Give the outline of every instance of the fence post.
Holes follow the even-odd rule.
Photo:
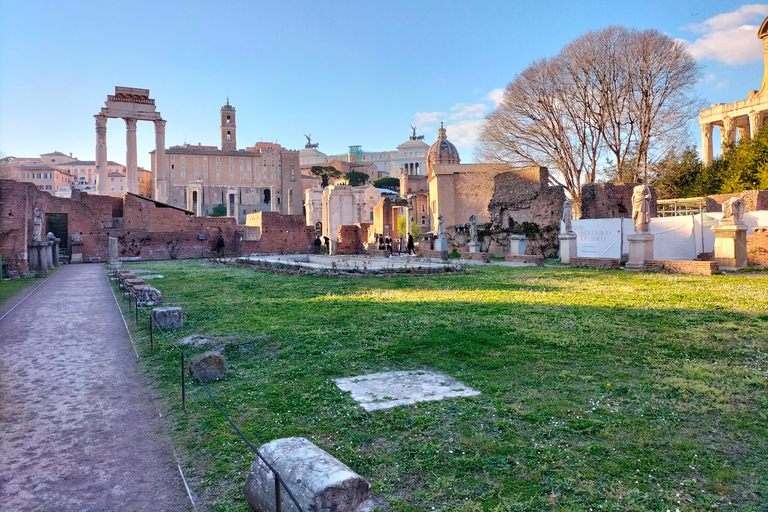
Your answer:
[[[185,398],[185,380],[184,355],[180,350],[181,368],[181,376],[182,398],[182,408],[186,413]]]
[[[153,352],[153,324],[152,313],[150,310],[149,319],[149,324],[150,344],[150,350],[152,354]]]
[[[134,298],[135,302],[135,322],[137,326],[138,324],[138,310],[137,297]]]
[[[282,512],[281,487],[279,477],[279,473],[274,471],[275,483],[275,512]]]

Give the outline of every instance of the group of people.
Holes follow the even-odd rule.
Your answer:
[[[409,234],[408,237],[407,242],[401,234],[398,241],[394,241],[396,244],[396,251],[398,255],[405,253],[409,255],[415,254],[415,246],[413,236]],[[393,240],[389,234],[384,235],[380,234],[378,237],[378,250],[387,251],[394,255],[395,252],[395,247],[393,244]]]

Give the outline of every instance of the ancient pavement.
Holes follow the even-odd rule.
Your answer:
[[[169,441],[160,431],[158,413],[150,399],[150,391],[137,371],[135,354],[101,265],[68,265],[61,268],[0,321],[0,509],[12,511],[184,511],[192,509],[177,468]]]

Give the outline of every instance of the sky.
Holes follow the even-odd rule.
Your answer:
[[[308,134],[325,154],[345,153],[350,145],[361,145],[365,151],[393,150],[411,135],[410,124],[432,145],[442,120],[464,163],[473,161],[473,147],[485,116],[491,112],[507,84],[535,60],[556,55],[563,46],[585,32],[617,24],[644,29],[655,29],[686,42],[704,72],[694,91],[709,103],[728,103],[746,98],[749,90],[759,89],[763,74],[763,51],[755,32],[768,13],[768,4],[750,4],[725,0],[601,1],[366,1],[215,1],[20,1],[0,0],[0,153],[25,158],[59,150],[85,161],[95,159],[94,118],[115,86],[147,88],[166,122],[166,145],[191,144],[220,145],[220,109],[228,99],[237,110],[237,142],[240,149],[260,141],[277,142],[290,149],[303,149]],[[108,122],[108,159],[125,164],[125,125],[121,119]],[[149,152],[155,148],[153,123],[138,122],[138,164],[149,169]],[[691,120],[692,142],[701,145],[697,120]]]

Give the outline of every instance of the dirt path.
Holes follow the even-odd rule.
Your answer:
[[[0,509],[18,511],[185,511],[192,510],[166,438],[160,434],[157,413],[149,398],[150,394],[136,370],[136,358],[101,265],[68,265],[63,267],[0,322]]]

